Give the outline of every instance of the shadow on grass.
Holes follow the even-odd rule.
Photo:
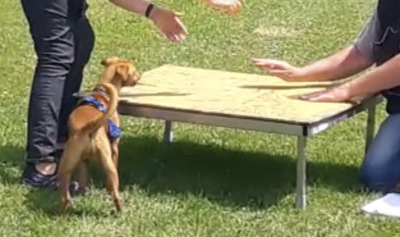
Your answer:
[[[25,167],[25,162],[24,158],[25,152],[24,148],[20,146],[0,146],[0,180],[2,184],[9,186],[23,185],[21,181],[21,177],[23,170]],[[26,200],[25,202],[28,207],[37,211],[38,209],[43,210],[47,210],[50,212],[54,212],[54,204],[56,201],[58,206],[58,200],[55,199],[53,192],[43,190],[43,189],[33,189],[29,189],[26,195]],[[50,208],[48,204],[53,205]]]
[[[277,203],[280,199],[295,192],[296,174],[296,158],[285,156],[273,156],[266,153],[255,153],[226,149],[216,146],[206,146],[188,142],[175,142],[168,146],[153,138],[145,137],[125,137],[121,143],[120,174],[121,190],[132,185],[136,185],[146,190],[149,195],[160,194],[189,194],[206,198],[211,201],[224,205],[239,207],[266,208]],[[358,167],[329,163],[316,163],[308,162],[308,184],[317,182],[330,188],[343,192],[356,189],[357,183]]]
[[[283,156],[272,156],[266,153],[255,153],[226,149],[216,146],[206,146],[188,142],[175,142],[168,146],[151,137],[130,137],[126,136],[122,140],[121,144],[119,172],[120,180],[120,189],[123,190],[133,185],[145,190],[150,196],[160,194],[175,195],[188,194],[204,198],[219,204],[234,207],[246,207],[254,209],[263,209],[275,204],[287,195],[295,193],[296,161],[293,157]],[[308,184],[318,182],[319,185],[342,192],[356,190],[357,184],[358,167],[339,164],[308,162]],[[52,215],[57,213],[59,202],[59,197],[57,193],[32,189],[27,195],[27,206],[33,209],[40,210]],[[95,183],[95,188],[104,188],[104,174],[102,169],[94,169],[91,175]],[[0,149],[0,154],[11,153],[22,153],[19,148],[15,150],[4,147]],[[0,169],[0,175],[6,175],[1,179],[16,182],[15,177],[7,177],[6,170]],[[21,159],[16,162],[12,161],[11,165],[22,168],[18,163]],[[11,162],[3,159],[8,156],[1,155],[0,162]],[[8,165],[1,167],[7,169]]]
[[[13,185],[14,184],[20,183],[21,180],[19,171],[23,169],[24,161],[24,151],[23,147],[17,146],[0,146],[0,179],[3,184]]]

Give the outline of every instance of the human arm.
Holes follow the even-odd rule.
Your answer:
[[[358,73],[372,66],[373,64],[373,43],[377,41],[379,36],[377,29],[378,25],[375,12],[366,25],[357,39],[355,43],[327,57],[305,66],[300,67],[294,66],[287,62],[279,60],[269,59],[253,59],[253,63],[260,68],[266,69],[269,74],[276,76],[288,81],[329,81],[342,79]]]
[[[229,16],[232,16],[236,14],[242,9],[244,5],[244,1],[242,0],[201,0],[202,2],[211,7],[219,11],[223,12]]]
[[[371,66],[372,64],[371,60],[361,55],[355,47],[352,45],[337,52],[332,55],[302,67],[294,66],[287,62],[273,59],[253,59],[253,63],[257,66],[266,70],[271,75],[279,77],[287,81],[332,81],[342,79],[355,74],[364,70]]]
[[[319,60],[314,63],[304,66],[302,69],[307,77],[308,81],[333,81],[343,79],[358,73],[372,66],[373,62],[367,58],[361,55],[354,45],[352,45],[326,58]]]
[[[233,15],[239,12],[242,8],[244,4],[243,0],[200,0],[204,3],[209,6],[214,8],[214,9],[222,11],[229,15]],[[111,2],[118,6],[136,14],[143,15],[143,17],[146,10],[149,3],[145,1],[139,0],[110,0],[110,2]]]
[[[141,0],[108,0],[115,5],[128,11],[137,15],[144,16],[148,6],[149,6],[150,2],[145,1]]]
[[[367,95],[375,94],[383,90],[389,89],[400,85],[400,56],[399,54],[394,57],[390,59],[385,63],[380,66],[375,68],[361,76],[351,81],[337,87],[330,89],[316,92],[302,96],[301,99],[318,102],[344,102],[356,97],[361,97]]]
[[[377,93],[381,91],[400,86],[400,56],[398,53],[397,55],[387,61],[387,62],[354,80],[349,82],[348,85],[344,85],[348,88],[350,98],[367,94],[373,94]]]
[[[341,102],[349,100],[352,98],[365,96],[378,93],[383,90],[389,89],[400,85],[400,54],[396,55],[378,67],[374,68],[368,72],[351,81],[337,87],[330,89],[309,94],[303,96],[303,98],[311,101],[328,102]],[[370,22],[368,26],[355,44],[359,52],[369,58],[372,58],[372,51],[373,43],[380,41],[379,35],[376,30],[378,26],[376,24],[376,19],[374,24]],[[375,16],[371,19],[375,19]]]
[[[146,16],[146,10],[149,14],[148,16],[163,35],[173,42],[179,42],[183,41],[186,37],[188,33],[186,28],[180,19],[181,15],[179,13],[154,5],[149,10],[150,3],[146,1],[142,0],[108,0],[112,3],[117,6],[137,15]]]

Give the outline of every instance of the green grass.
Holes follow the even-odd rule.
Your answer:
[[[26,133],[26,108],[35,58],[24,17],[18,1],[3,1],[0,16],[0,81],[0,236],[170,236],[179,237],[204,236],[239,237],[256,236],[352,236],[400,236],[400,226],[396,220],[366,216],[359,212],[359,206],[375,197],[357,192],[357,177],[363,154],[366,116],[362,114],[310,140],[308,170],[308,208],[302,212],[293,207],[296,165],[294,137],[290,137],[253,132],[186,124],[175,124],[175,142],[169,147],[162,146],[161,139],[163,125],[161,121],[127,118],[123,118],[124,135],[122,139],[120,165],[121,189],[125,213],[120,216],[114,215],[112,202],[102,187],[103,177],[101,170],[95,170],[93,181],[96,187],[87,197],[75,199],[73,212],[65,218],[55,216],[59,203],[58,194],[28,189],[19,183],[22,168]],[[99,76],[101,68],[99,62],[102,58],[114,55],[135,59],[143,72],[166,63],[188,66],[254,73],[263,73],[250,64],[251,57],[273,57],[289,60],[296,64],[303,64],[331,53],[353,42],[371,11],[375,1],[355,0],[340,1],[324,0],[249,0],[241,14],[233,18],[226,18],[194,0],[157,1],[182,13],[190,34],[184,43],[177,45],[171,44],[159,36],[148,22],[113,7],[104,0],[92,0],[89,13],[97,38],[95,50],[86,71],[85,87]],[[379,124],[385,116],[382,105],[378,117]]]

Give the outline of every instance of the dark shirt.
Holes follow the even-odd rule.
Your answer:
[[[371,60],[378,66],[385,62],[400,52],[400,13],[399,15],[400,5],[397,5],[400,1],[394,0],[380,0],[377,7],[363,29],[358,36],[358,37],[354,44],[355,47],[361,55]],[[400,86],[395,87],[381,92],[383,96],[387,99],[386,111],[391,114],[400,112]]]
[[[371,17],[369,19],[367,23],[359,35],[355,43],[354,44],[355,47],[361,55],[375,62],[373,53],[374,49],[373,44],[379,41],[379,25],[377,19],[377,12],[375,11]]]
[[[378,4],[369,20],[355,42],[355,46],[358,51],[362,55],[378,64],[378,65],[383,63],[400,52],[400,1],[396,0],[379,0]]]

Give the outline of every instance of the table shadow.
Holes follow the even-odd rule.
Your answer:
[[[5,145],[7,146],[0,146],[0,179],[2,184],[7,185],[15,185],[21,183],[21,176],[20,172],[24,167],[25,162],[24,157],[24,152],[25,152],[23,147],[19,146]]]
[[[126,136],[121,140],[119,172],[121,191],[134,186],[140,188],[149,196],[158,195],[172,195],[189,194],[206,199],[219,205],[240,208],[244,207],[255,210],[264,209],[276,204],[288,195],[293,195],[294,199],[296,179],[296,161],[294,157],[264,153],[249,152],[227,149],[219,146],[201,145],[186,141],[178,141],[167,145],[152,137],[134,137]],[[308,170],[307,185],[330,187],[340,192],[358,191],[358,167],[334,163],[308,162]],[[59,197],[57,193],[34,189],[27,194],[27,206],[32,209],[41,211],[51,215],[56,215],[59,203]],[[91,188],[103,189],[105,181],[103,169],[91,169],[92,184]],[[94,215],[107,215],[104,213],[90,213]],[[79,215],[79,211],[74,213]]]

